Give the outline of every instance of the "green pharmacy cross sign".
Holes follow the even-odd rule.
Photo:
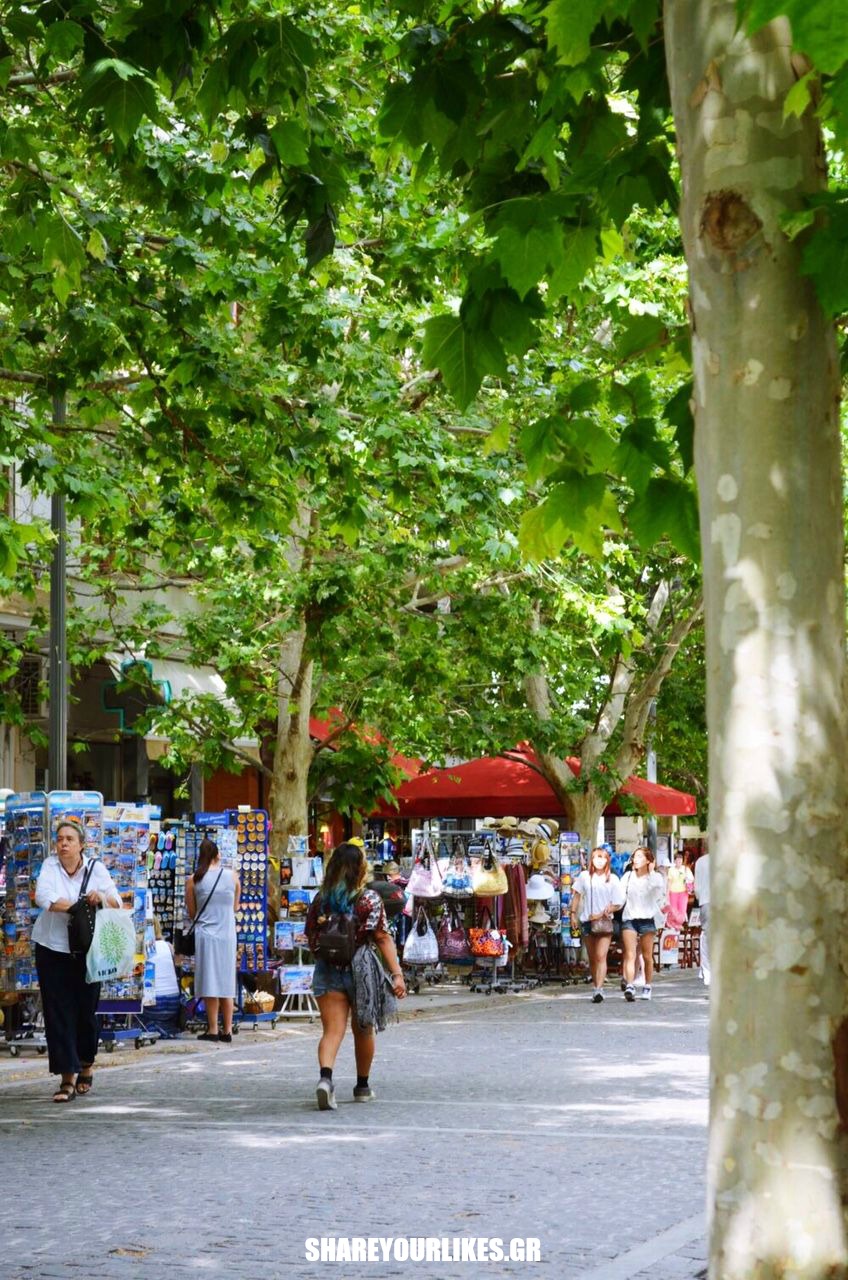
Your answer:
[[[118,715],[120,732],[125,730],[127,709],[125,701],[128,694],[139,695],[155,691],[165,705],[171,702],[173,696],[170,682],[165,679],[155,679],[152,662],[146,660],[136,659],[129,659],[121,663],[119,679],[103,681],[101,693],[103,710]]]

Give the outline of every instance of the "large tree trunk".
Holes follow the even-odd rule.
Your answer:
[[[310,654],[306,618],[301,616],[281,644],[278,663],[277,719],[272,781],[269,798],[269,812],[272,824],[270,850],[272,866],[270,900],[275,914],[279,906],[279,861],[288,855],[289,837],[308,835],[308,776],[314,753],[309,727],[313,696],[314,663]],[[308,570],[313,552],[312,542],[317,526],[317,516],[304,501],[300,506],[291,527],[285,554],[291,573]]]
[[[777,20],[751,39],[736,34],[733,0],[665,0],[668,60],[684,190],[681,219],[690,280],[695,378],[696,463],[700,494],[706,606],[714,986],[711,995],[711,1113],[709,1163],[711,1280],[823,1280],[847,1275],[845,1200],[848,1183],[848,996],[845,965],[845,745],[843,699],[845,623],[838,373],[834,337],[779,220],[823,184],[820,141],[812,117],[783,119],[784,98],[795,82],[788,25]]]
[[[313,662],[305,655],[305,632],[301,630],[289,635],[281,653],[276,744],[269,802],[272,824],[272,853],[277,857],[286,857],[289,835],[306,835],[308,824],[308,773],[314,754],[309,728],[312,697]]]
[[[607,801],[599,794],[595,788],[591,787],[583,791],[572,793],[574,816],[574,829],[580,837],[581,842],[590,850],[596,846],[598,842],[599,826]]]

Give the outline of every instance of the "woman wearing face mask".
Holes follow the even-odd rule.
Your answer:
[[[623,970],[625,982],[624,999],[631,1003],[636,997],[634,983],[636,966],[637,950],[642,956],[645,974],[645,983],[641,999],[650,1000],[652,991],[654,941],[658,926],[663,922],[663,908],[666,898],[666,886],[663,876],[655,870],[655,855],[648,847],[639,847],[634,851],[631,861],[631,868],[622,879],[624,898],[622,921]]]
[[[87,901],[99,907],[104,896],[108,906],[120,908],[122,904],[116,887],[102,861],[84,857],[84,831],[76,821],[67,820],[60,823],[56,831],[56,854],[45,859],[36,883],[35,901],[41,912],[33,928],[32,936],[44,1017],[50,1072],[62,1077],[52,1099],[57,1103],[69,1103],[78,1095],[89,1094],[93,1085],[93,1069],[99,1035],[96,1014],[101,985],[86,982],[86,955],[71,953],[68,932],[69,921],[68,910],[78,899],[85,881]]]
[[[573,926],[580,924],[587,948],[593,985],[592,1003],[600,1003],[604,1000],[603,985],[607,970],[607,957],[613,934],[613,914],[623,903],[621,883],[611,870],[611,858],[607,849],[599,847],[592,851],[589,867],[580,873],[572,887],[571,921]]]

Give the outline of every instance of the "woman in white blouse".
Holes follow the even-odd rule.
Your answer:
[[[56,854],[45,859],[36,883],[35,902],[42,910],[34,926],[32,935],[44,1016],[50,1072],[62,1078],[53,1098],[55,1103],[68,1103],[78,1095],[90,1093],[99,1032],[96,1017],[101,985],[86,983],[86,954],[71,954],[68,935],[69,909],[78,899],[85,876],[91,867],[85,895],[92,905],[99,906],[103,894],[108,905],[120,908],[122,904],[116,887],[103,863],[84,857],[84,831],[78,823],[66,819],[56,830]]]
[[[663,876],[655,870],[655,855],[648,847],[637,847],[632,855],[631,868],[622,879],[624,898],[621,932],[623,954],[624,998],[631,1003],[636,998],[634,982],[636,967],[637,949],[643,958],[645,975],[645,985],[642,992],[642,999],[650,1001],[652,993],[654,937],[664,918],[662,909],[666,899],[666,883]]]
[[[613,915],[623,902],[620,879],[611,872],[611,858],[608,849],[598,847],[592,851],[589,867],[580,873],[572,887],[571,923],[575,927],[579,921],[589,957],[590,969],[594,988],[591,999],[594,1004],[604,1001],[603,986],[607,970],[607,957],[613,934]]]

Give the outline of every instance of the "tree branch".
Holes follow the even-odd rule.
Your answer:
[[[26,86],[45,86],[64,83],[77,79],[78,73],[74,70],[68,69],[53,72],[47,76],[39,76],[37,72],[20,73],[10,76],[6,84],[6,89],[13,89]]]

